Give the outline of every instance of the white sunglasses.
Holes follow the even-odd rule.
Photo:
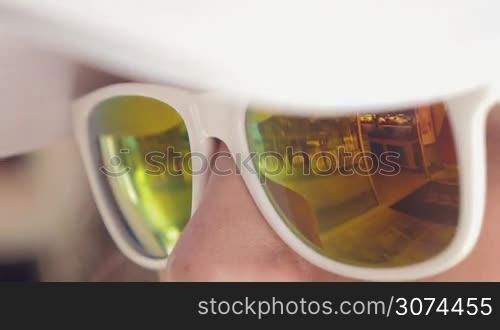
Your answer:
[[[165,267],[168,258],[190,217],[197,209],[204,194],[210,166],[217,163],[214,151],[214,138],[222,140],[229,149],[241,175],[256,204],[269,224],[288,246],[311,263],[333,273],[364,280],[411,280],[430,276],[449,269],[465,258],[477,241],[481,228],[485,196],[485,120],[488,110],[499,100],[500,90],[495,84],[436,98],[408,102],[404,104],[380,104],[372,107],[312,108],[263,105],[210,93],[197,93],[164,86],[131,83],[104,87],[74,102],[74,124],[77,138],[96,201],[107,228],[121,251],[139,265],[153,269]]]

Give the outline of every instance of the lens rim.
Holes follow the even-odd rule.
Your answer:
[[[457,150],[457,161],[459,169],[460,201],[458,224],[454,238],[444,250],[430,259],[416,264],[391,268],[369,268],[341,263],[324,256],[293,234],[272,205],[268,198],[264,197],[266,194],[257,177],[248,181],[247,185],[257,201],[261,211],[268,220],[277,233],[282,232],[281,238],[300,255],[313,264],[328,271],[344,276],[363,280],[382,281],[395,281],[414,280],[435,275],[452,267],[465,258],[474,246],[478,239],[483,218],[486,176],[485,163],[485,142],[484,137],[481,133],[484,129],[487,112],[495,102],[487,90],[479,89],[467,93],[437,100],[431,100],[427,102],[415,102],[413,106],[423,104],[443,102],[447,104],[450,115],[450,122],[456,145],[461,145]],[[386,112],[391,111],[391,107],[383,108],[379,107],[372,111],[370,108],[353,109],[349,112],[343,111],[338,112],[338,116],[360,112]],[[250,152],[249,142],[246,140],[246,152]],[[295,110],[286,113],[295,114],[299,113]],[[412,104],[405,104],[404,107],[411,107]],[[322,111],[314,114],[323,114],[326,112]],[[397,104],[392,109],[397,110]],[[252,162],[252,169],[256,171]]]
[[[146,141],[153,139],[165,137],[164,133],[171,137],[171,129],[181,128],[184,132],[185,124],[181,117],[174,108],[164,102],[151,98],[140,96],[121,96],[107,99],[98,104],[93,112],[90,129],[98,136],[97,141],[102,175],[107,184],[107,192],[113,196],[113,202],[120,213],[120,217],[124,222],[123,226],[141,249],[142,253],[153,258],[165,258],[171,252],[171,248],[175,245],[173,241],[168,241],[167,234],[160,227],[165,229],[169,227],[167,223],[174,227],[188,219],[184,217],[164,217],[166,227],[159,224],[158,220],[148,216],[148,209],[162,207],[151,200],[147,203],[140,197],[144,192],[157,190],[152,185],[160,183],[166,183],[161,190],[170,189],[172,180],[178,181],[180,179],[171,177],[167,182],[156,176],[145,178],[147,183],[137,181],[135,166],[146,166],[141,171],[146,170],[147,164],[143,162],[148,151],[160,151],[165,150],[162,145],[155,144],[155,149],[149,149]],[[183,206],[185,213],[191,212],[192,181],[186,183],[183,179],[182,184],[188,194],[176,195],[185,197]],[[114,168],[112,164],[112,157],[122,157],[122,148],[127,148],[123,156],[133,163]],[[181,139],[177,140],[183,147],[187,141],[188,148],[183,156],[190,154],[189,136],[185,137],[183,131]],[[139,199],[137,204],[131,201],[131,197],[124,189],[130,182],[132,191]],[[163,195],[168,200],[174,198],[179,203],[183,202],[171,194]],[[173,211],[171,205],[164,210],[168,213]],[[169,140],[165,140],[165,148],[169,147]],[[139,154],[134,153],[136,143]],[[135,142],[129,146],[130,138]],[[118,173],[122,170],[123,178]],[[177,208],[176,202],[173,207]],[[189,194],[189,203],[187,199]]]
[[[167,88],[160,86],[149,86],[148,93],[143,92],[143,88],[137,88],[139,84],[119,84],[100,89],[75,102],[74,107],[82,110],[75,112],[74,121],[77,140],[82,154],[85,167],[96,202],[98,208],[107,229],[120,250],[129,258],[144,268],[155,270],[165,268],[169,257],[154,257],[144,253],[144,249],[136,240],[126,227],[122,214],[107,183],[99,169],[101,165],[101,155],[96,143],[99,134],[92,125],[92,118],[100,103],[115,97],[132,96],[147,97],[163,103],[173,108],[182,118],[186,127],[190,143],[191,152],[197,152],[208,155],[212,147],[211,141],[204,141],[193,117],[192,111],[193,101],[189,94],[182,90],[173,88]],[[191,215],[195,212],[204,191],[205,183],[207,179],[206,174],[193,177],[192,184]]]

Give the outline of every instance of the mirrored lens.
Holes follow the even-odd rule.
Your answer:
[[[109,99],[99,104],[93,113],[93,128],[96,133],[98,147],[102,164],[100,176],[106,180],[126,227],[148,256],[164,257],[172,250],[191,214],[192,186],[191,174],[183,169],[190,168],[190,147],[188,134],[184,121],[174,108],[155,99],[137,96],[124,96]]]
[[[322,254],[340,262],[367,267],[394,267],[414,264],[431,258],[447,247],[455,235],[459,210],[459,181],[455,145],[446,105],[441,103],[383,113],[361,113],[339,117],[304,117],[281,114],[283,110],[250,107],[245,118],[250,151],[255,152],[254,164],[265,191],[276,210],[294,233]]]

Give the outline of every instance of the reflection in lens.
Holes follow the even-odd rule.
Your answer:
[[[454,141],[445,104],[438,104],[384,113],[363,113],[341,117],[303,117],[280,114],[274,109],[250,108],[247,113],[246,124],[250,151],[257,153],[254,162],[265,191],[277,211],[293,231],[311,246],[332,259],[349,264],[371,267],[394,267],[414,264],[431,258],[447,247],[454,236],[458,220],[459,183]]]
[[[190,161],[189,155],[190,149],[188,134],[183,120],[177,112],[167,104],[150,98],[135,96],[124,96],[109,99],[98,105],[93,114],[93,128],[98,136],[98,144],[103,165],[101,177],[107,181],[127,227],[132,235],[148,255],[156,257],[164,257],[172,250],[191,214],[192,185],[191,174],[182,168],[183,161]]]

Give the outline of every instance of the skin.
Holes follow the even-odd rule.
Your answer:
[[[167,267],[159,273],[161,281],[352,281],[353,279],[343,277],[327,272],[312,265],[298,255],[285,245],[269,226],[256,206],[241,177],[233,174],[228,176],[211,175],[208,182],[207,193],[198,209],[190,221],[169,259]],[[500,231],[500,207],[498,203],[500,196],[500,154],[495,151],[500,150],[500,104],[490,111],[487,127],[487,163],[488,173],[486,211],[480,239],[471,254],[454,268],[424,281],[500,281],[500,264],[498,260],[500,248],[500,242],[497,238]],[[235,165],[231,159],[223,157],[217,163],[219,169],[234,169]],[[227,147],[221,141],[218,145],[219,151],[226,151]]]

